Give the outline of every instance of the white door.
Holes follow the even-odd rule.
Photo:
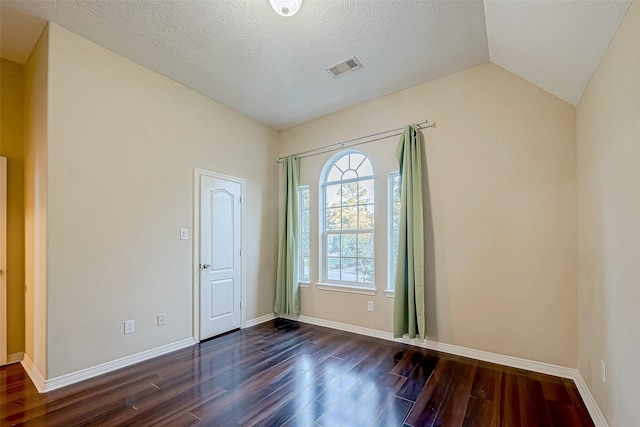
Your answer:
[[[7,360],[7,328],[6,305],[7,291],[6,268],[6,220],[7,198],[7,162],[5,157],[0,157],[0,366],[6,364]]]
[[[200,186],[200,339],[202,340],[241,327],[241,235],[242,231],[241,204],[242,187],[240,183],[224,179],[201,175]]]

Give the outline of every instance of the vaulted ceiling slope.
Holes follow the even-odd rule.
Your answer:
[[[281,130],[362,102],[491,61],[564,100],[576,106],[630,4],[629,0],[529,1],[497,0],[476,1],[334,0],[305,0],[298,14],[287,18],[277,15],[266,0],[86,1],[3,0],[0,5],[1,53],[4,58],[24,64],[46,21],[51,21],[276,129]],[[324,69],[355,54],[365,67],[335,78]]]

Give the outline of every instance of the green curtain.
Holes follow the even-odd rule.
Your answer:
[[[401,137],[396,150],[401,180],[401,201],[397,266],[395,279],[394,318],[394,337],[398,338],[408,334],[411,339],[418,336],[424,340],[425,334],[425,297],[424,250],[422,184],[422,149],[421,134],[415,126],[406,126]]]
[[[283,176],[282,185],[283,203],[280,208],[279,217],[279,245],[277,270],[276,293],[274,311],[279,314],[299,315],[300,311],[298,272],[298,194],[300,167],[298,159],[292,156],[287,156],[283,162]]]

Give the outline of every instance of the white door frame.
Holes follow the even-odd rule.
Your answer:
[[[241,263],[241,328],[245,328],[246,318],[246,264],[245,260],[246,256],[245,252],[246,244],[246,180],[244,179],[214,172],[199,168],[194,168],[193,219],[193,264],[192,269],[193,273],[192,277],[193,317],[193,338],[196,342],[200,342],[200,242],[200,204],[201,176],[207,176],[237,183],[241,185],[241,246],[242,250]]]
[[[0,366],[6,364],[8,356],[7,345],[7,288],[8,284],[6,268],[6,248],[7,226],[6,222],[7,206],[7,159],[4,157],[0,157],[0,237],[0,266],[1,272],[0,283],[4,283],[0,288]]]

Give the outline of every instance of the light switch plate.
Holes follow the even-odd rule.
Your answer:
[[[180,240],[188,240],[189,236],[189,230],[186,228],[181,228],[180,231]]]

